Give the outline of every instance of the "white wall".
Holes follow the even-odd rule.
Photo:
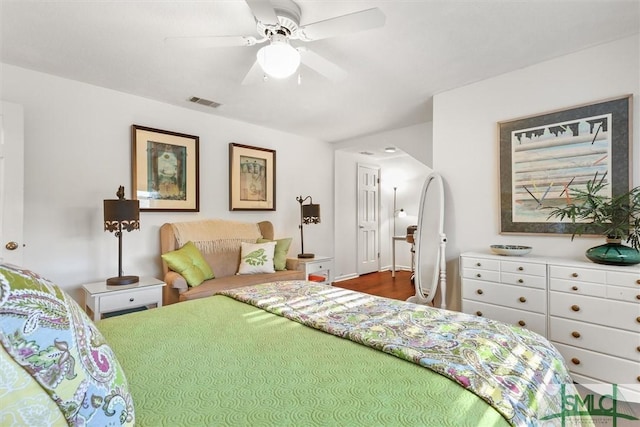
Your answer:
[[[472,250],[486,250],[492,244],[520,244],[533,246],[532,255],[562,256],[584,259],[583,254],[586,249],[601,243],[598,238],[578,237],[572,242],[569,235],[500,235],[498,122],[564,108],[628,94],[634,94],[632,170],[634,187],[640,184],[640,122],[638,114],[640,110],[640,34],[614,42],[602,45],[440,94],[434,97],[433,139],[434,143],[434,169],[442,173],[445,183],[447,209],[445,223],[448,240],[447,251],[450,307],[459,307],[459,280],[457,268],[457,258],[461,252]]]
[[[121,93],[8,65],[3,64],[1,99],[24,105],[25,139],[25,179],[24,264],[67,289],[78,289],[81,284],[117,275],[117,238],[102,229],[102,199],[113,198],[119,185],[124,185],[127,199],[131,197],[130,126],[134,124],[200,136],[200,213],[141,212],[141,230],[123,234],[123,268],[126,274],[153,275],[161,277],[158,227],[166,222],[218,218],[246,221],[271,220],[274,224],[277,237],[294,237],[290,255],[299,253],[299,205],[294,198],[311,194],[323,211],[322,223],[305,229],[305,249],[333,256],[333,178],[333,147],[327,143]],[[276,211],[229,212],[228,207],[228,142],[234,142],[276,150]]]

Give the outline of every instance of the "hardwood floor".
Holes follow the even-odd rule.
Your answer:
[[[344,281],[334,282],[334,286],[389,298],[404,300],[415,294],[414,287],[410,280],[411,272],[407,271],[396,271],[396,277],[392,278],[390,270],[381,272],[373,273],[360,276],[360,277]]]

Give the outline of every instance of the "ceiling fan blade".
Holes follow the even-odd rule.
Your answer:
[[[244,85],[250,85],[258,83],[264,80],[264,73],[262,69],[257,60],[256,60],[248,72],[245,76],[241,84]]]
[[[301,55],[301,62],[305,65],[332,81],[340,81],[346,79],[348,74],[345,70],[321,56],[312,51],[311,51],[304,47],[299,47],[298,50]]]
[[[258,40],[252,36],[186,36],[182,37],[166,37],[164,41],[166,45],[171,46],[201,49],[202,48],[227,47],[246,46],[252,46],[268,39],[265,39]]]
[[[361,31],[380,27],[384,25],[386,18],[383,12],[378,8],[373,8],[309,24],[304,26],[299,29],[300,39],[307,41],[312,41]]]
[[[271,24],[275,25],[279,23],[276,13],[270,1],[268,0],[245,0],[252,12],[256,19],[264,24]]]

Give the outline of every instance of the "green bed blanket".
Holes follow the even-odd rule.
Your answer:
[[[348,340],[342,339],[224,296],[214,296],[99,321],[97,325],[116,354],[127,376],[136,412],[136,424],[140,426],[374,426],[506,426],[507,422],[497,411],[480,398],[449,379],[418,365]]]

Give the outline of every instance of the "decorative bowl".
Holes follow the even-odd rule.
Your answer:
[[[493,252],[500,255],[511,256],[520,256],[528,254],[533,248],[529,246],[511,245],[491,245],[490,247]]]

